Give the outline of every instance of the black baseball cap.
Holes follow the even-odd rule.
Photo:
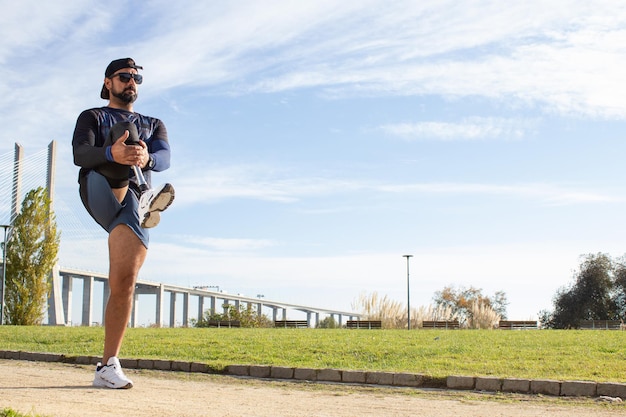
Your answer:
[[[128,68],[132,68],[138,70],[143,70],[143,67],[135,64],[135,61],[131,58],[123,58],[112,61],[107,67],[105,71],[105,77],[109,77],[117,71],[121,69]],[[100,96],[103,99],[109,99],[109,92],[103,83],[103,85]]]

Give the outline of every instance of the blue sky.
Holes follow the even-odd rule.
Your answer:
[[[27,155],[43,150],[52,139],[58,144],[55,208],[62,233],[61,266],[107,272],[106,234],[95,227],[80,205],[70,143],[76,119],[81,110],[107,104],[98,98],[105,67],[113,59],[130,56],[146,69],[135,110],[164,120],[172,147],[172,169],[154,176],[154,182],[171,182],[177,190],[176,201],[153,232],[149,255],[140,278],[180,285],[217,285],[228,292],[348,311],[361,292],[375,292],[402,302],[406,301],[406,262],[402,255],[411,253],[411,306],[425,305],[446,285],[479,287],[489,296],[500,289],[509,296],[509,318],[526,319],[549,307],[556,290],[570,282],[583,254],[602,252],[621,257],[626,249],[624,173],[626,101],[626,5],[618,1],[530,1],[522,2],[482,1],[276,1],[130,1],[0,2],[0,118],[3,127],[0,155],[12,155],[14,141],[24,146]]]

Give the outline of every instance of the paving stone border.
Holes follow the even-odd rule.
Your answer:
[[[434,380],[422,374],[362,371],[331,369],[297,368],[260,365],[230,365],[222,372],[218,372],[205,363],[193,362],[144,359],[119,359],[124,368],[201,373],[219,373],[241,377],[284,379],[324,382],[423,388],[433,387],[460,390],[471,390],[487,392],[510,392],[528,394],[538,394],[554,396],[607,397],[626,399],[626,383],[579,381],[533,380],[514,378],[480,377],[451,375],[445,378],[445,382]],[[66,356],[61,354],[0,350],[0,359],[47,362],[56,362],[86,365],[96,365],[100,358],[89,356]]]

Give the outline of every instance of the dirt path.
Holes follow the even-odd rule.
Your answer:
[[[551,417],[624,416],[626,405],[613,405],[599,404],[591,400],[569,400],[531,396],[489,395],[475,393],[408,389],[404,388],[378,388],[348,385],[315,384],[245,379],[222,376],[127,370],[128,375],[136,382],[132,390],[112,390],[91,388],[92,367],[52,363],[0,360],[0,409],[9,408],[25,413],[36,413],[51,417],[78,416],[82,417],[111,415],[142,417],[166,416],[275,417],[327,416],[331,417],[398,416],[470,416]]]

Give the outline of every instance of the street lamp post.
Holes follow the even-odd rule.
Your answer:
[[[408,325],[407,327],[409,331],[411,329],[410,316],[410,283],[409,266],[409,262],[410,258],[414,255],[403,255],[403,257],[405,257],[407,261],[407,320]]]
[[[2,293],[0,307],[0,325],[4,325],[4,319],[5,297],[6,270],[7,259],[6,261],[7,247],[7,230],[12,226],[8,225],[0,225],[4,230],[3,258],[2,286]]]

